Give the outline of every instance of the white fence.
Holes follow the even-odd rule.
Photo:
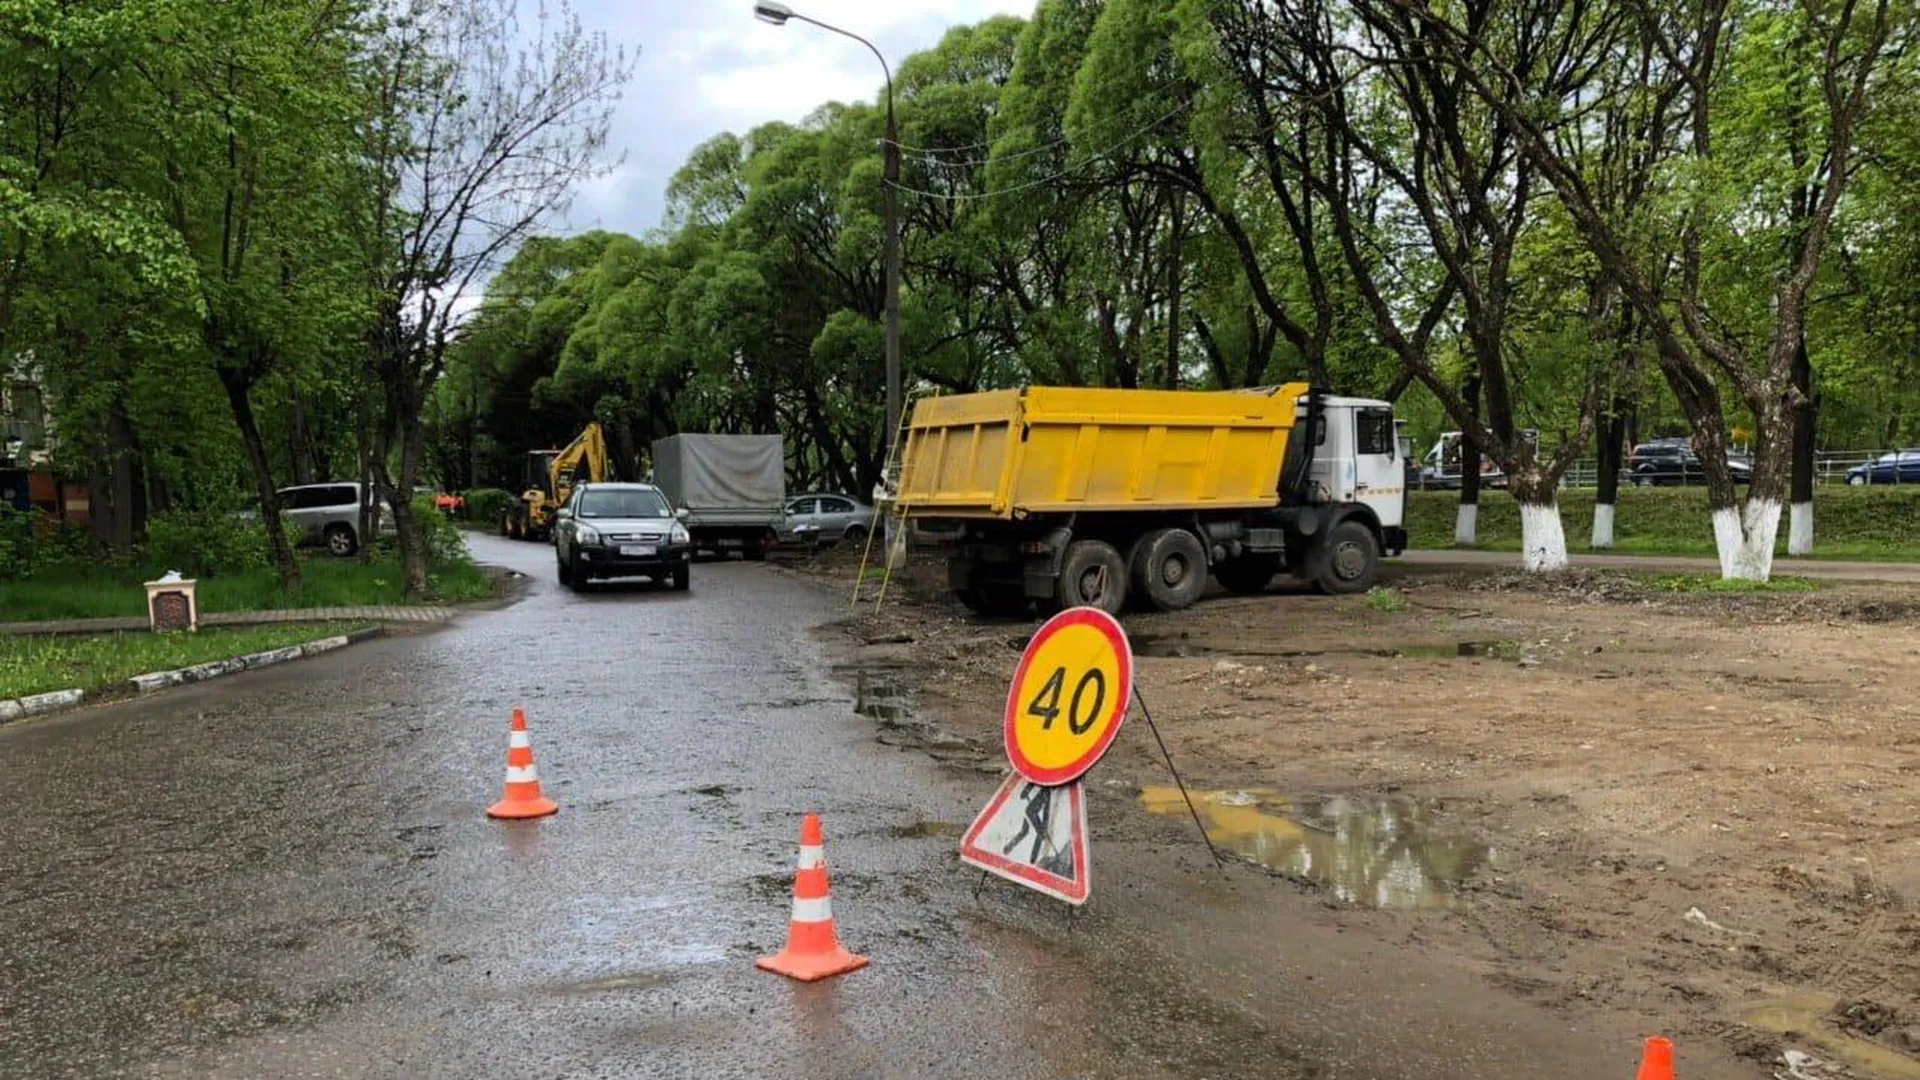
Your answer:
[[[1815,484],[1846,484],[1849,470],[1877,459],[1890,451],[1884,450],[1841,450],[1837,451],[1815,451]],[[1598,464],[1596,460],[1588,459],[1577,462],[1569,468],[1560,485],[1564,488],[1594,488],[1598,486]],[[1892,481],[1884,479],[1877,481],[1878,485],[1899,484],[1899,470],[1894,469]],[[1867,475],[1869,483],[1875,483],[1870,470]],[[1624,487],[1627,481],[1623,470],[1622,481]]]

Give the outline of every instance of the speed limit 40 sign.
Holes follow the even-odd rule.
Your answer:
[[[1013,769],[1033,783],[1049,786],[1066,784],[1082,776],[1110,747],[1127,713],[1131,695],[1133,659],[1126,633],[1114,618],[1098,608],[1080,607],[1065,610],[1045,623],[1028,643],[1011,684],[1004,719],[1005,744]]]

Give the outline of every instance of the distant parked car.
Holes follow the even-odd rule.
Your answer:
[[[297,544],[323,544],[331,554],[344,557],[355,554],[360,548],[359,523],[361,485],[357,483],[332,483],[293,486],[277,490],[282,516],[298,530],[293,538]],[[377,532],[386,535],[393,533],[391,515],[382,505]],[[244,517],[251,518],[257,516],[257,500],[255,506],[242,512]]]
[[[863,541],[873,528],[876,512],[872,506],[843,495],[828,493],[808,493],[790,499],[785,508],[786,519],[781,529],[781,540],[812,547],[835,543],[843,539],[855,543]]]
[[[1688,441],[1680,438],[1665,438],[1638,444],[1629,453],[1626,469],[1628,481],[1637,486],[1667,486],[1704,484],[1706,480],[1704,469],[1697,455]],[[1752,468],[1748,456],[1729,451],[1728,466],[1735,485],[1750,483]]]
[[[1847,474],[1847,483],[1853,486],[1920,483],[1920,449],[1910,448],[1888,452],[1869,462],[1850,469]]]

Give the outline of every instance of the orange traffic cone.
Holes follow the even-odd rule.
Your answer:
[[[1674,1080],[1673,1057],[1673,1044],[1668,1038],[1654,1036],[1646,1040],[1641,1063],[1635,1080]]]
[[[816,814],[807,812],[803,821],[787,946],[777,955],[756,960],[757,967],[808,983],[867,966],[868,958],[850,954],[838,943],[836,925],[832,915],[820,820]]]
[[[494,818],[513,819],[535,818],[556,813],[558,808],[553,801],[542,796],[523,710],[515,707],[512,717],[504,793],[502,800],[487,808],[487,815]]]

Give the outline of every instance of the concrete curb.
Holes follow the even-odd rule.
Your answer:
[[[89,700],[100,700],[132,694],[143,695],[175,686],[201,682],[227,675],[258,669],[331,651],[385,635],[385,626],[376,626],[309,642],[170,670],[147,673],[129,678],[120,689],[106,688],[89,694],[80,689],[61,690],[9,700],[0,700],[0,723],[78,706]]]

